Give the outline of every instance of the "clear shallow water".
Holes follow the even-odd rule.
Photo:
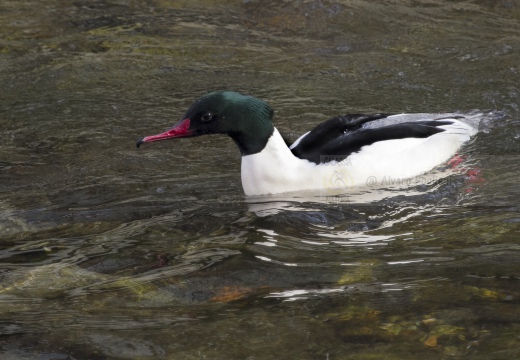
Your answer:
[[[7,1],[0,4],[0,123],[3,129],[0,156],[0,352],[5,359],[97,359],[130,358],[380,359],[449,358],[497,359],[518,357],[520,232],[518,65],[520,58],[520,7],[509,1],[265,2],[129,2]],[[224,89],[240,90],[267,100],[276,111],[275,125],[293,139],[329,116],[349,112],[427,112],[493,108],[505,113],[489,131],[481,134],[462,152],[469,157],[457,173],[440,182],[420,184],[409,189],[364,189],[348,195],[312,194],[250,199],[243,197],[239,176],[239,155],[231,140],[217,136],[162,143],[135,150],[135,139],[172,126],[194,99],[205,92]]]

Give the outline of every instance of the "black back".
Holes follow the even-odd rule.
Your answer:
[[[425,138],[443,131],[439,126],[453,124],[447,120],[430,120],[393,124],[380,127],[362,126],[365,124],[386,118],[390,114],[374,114],[370,115],[360,114],[350,114],[335,117],[320,124],[310,131],[291,151],[297,157],[308,160],[317,164],[333,161],[341,161],[353,153],[357,152],[364,146],[370,145],[380,141],[409,138]]]

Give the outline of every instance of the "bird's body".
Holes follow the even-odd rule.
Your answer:
[[[141,139],[138,144],[172,138],[217,133],[229,134],[237,144],[242,154],[241,177],[245,195],[259,195],[310,190],[347,190],[351,187],[383,184],[384,179],[404,180],[418,176],[447,161],[466,142],[477,132],[480,120],[489,114],[479,112],[439,114],[412,114],[390,115],[383,114],[365,115],[361,114],[338,116],[320,124],[299,138],[289,147],[271,121],[273,112],[269,106],[259,99],[231,92],[220,92],[206,95],[194,103],[177,126],[165,133]]]

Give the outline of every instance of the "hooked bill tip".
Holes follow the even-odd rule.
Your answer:
[[[144,142],[144,138],[139,139],[136,143],[136,147],[139,148],[141,144],[145,143]]]

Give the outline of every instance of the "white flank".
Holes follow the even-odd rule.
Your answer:
[[[295,157],[286,145],[276,128],[262,152],[242,157],[241,176],[245,194],[249,196],[308,190],[319,190],[347,189],[353,186],[371,186],[416,177],[449,160],[465,141],[477,132],[476,128],[456,119],[443,118],[454,123],[440,127],[446,130],[426,138],[410,138],[382,141],[364,147],[341,162],[333,162],[317,165],[312,162]],[[478,123],[483,114],[472,114],[469,120],[474,120]],[[303,138],[306,134],[296,140],[296,143]]]

